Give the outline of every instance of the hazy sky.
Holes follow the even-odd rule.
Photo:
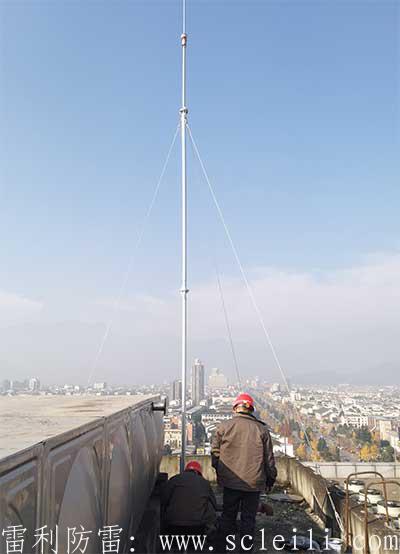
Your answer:
[[[3,1],[0,5],[0,168],[0,378],[36,375],[47,381],[86,381],[108,320],[114,322],[94,377],[116,382],[168,381],[179,374],[180,231],[179,148],[175,149],[119,311],[112,308],[178,120],[180,88],[180,2]],[[326,374],[368,371],[387,363],[400,368],[400,274],[399,93],[399,3],[394,1],[188,1],[189,120],[283,366],[290,376],[320,371]],[[193,155],[189,152],[190,172],[189,246],[190,324],[190,356],[203,358],[208,368],[218,366],[233,378],[234,374],[215,277],[214,259],[218,260],[242,374],[279,379]]]

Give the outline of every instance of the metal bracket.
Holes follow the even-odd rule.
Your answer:
[[[154,402],[151,403],[151,407],[152,411],[162,411],[166,416],[167,408],[167,402],[166,397],[163,402],[154,403]]]

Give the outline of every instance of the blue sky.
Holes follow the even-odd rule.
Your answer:
[[[400,244],[398,142],[399,110],[399,7],[397,2],[336,1],[292,2],[188,1],[188,92],[189,120],[246,269],[278,267],[280,271],[314,275],[360,266],[373,254],[398,255]],[[177,123],[180,94],[180,2],[71,2],[57,0],[1,3],[1,73],[0,232],[2,236],[0,290],[41,304],[41,319],[49,324],[67,320],[103,322],[110,314],[98,314],[91,306],[116,294]],[[179,152],[175,148],[126,296],[151,295],[161,299],[179,287]],[[190,284],[201,286],[213,278],[212,255],[216,250],[223,273],[235,279],[237,272],[198,170],[190,154]]]

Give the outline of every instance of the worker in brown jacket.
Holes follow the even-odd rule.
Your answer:
[[[212,444],[212,463],[217,472],[218,483],[223,487],[223,511],[220,523],[221,536],[235,533],[237,515],[240,508],[241,514],[240,534],[254,536],[255,520],[259,501],[260,493],[270,489],[274,484],[277,474],[273,452],[271,436],[265,424],[254,416],[254,400],[249,394],[239,394],[233,406],[234,415],[232,419],[220,423],[216,431]]]

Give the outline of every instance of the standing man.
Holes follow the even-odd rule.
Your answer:
[[[218,483],[223,487],[223,511],[220,523],[221,535],[225,537],[229,534],[234,534],[236,529],[236,519],[240,508],[241,513],[240,536],[249,535],[254,538],[255,520],[259,501],[260,493],[272,487],[276,479],[277,474],[274,457],[271,437],[266,425],[254,416],[254,400],[249,394],[240,394],[235,401],[233,408],[234,415],[232,419],[219,424],[212,445],[212,463],[217,472]],[[247,539],[247,543],[254,543],[254,539]]]

